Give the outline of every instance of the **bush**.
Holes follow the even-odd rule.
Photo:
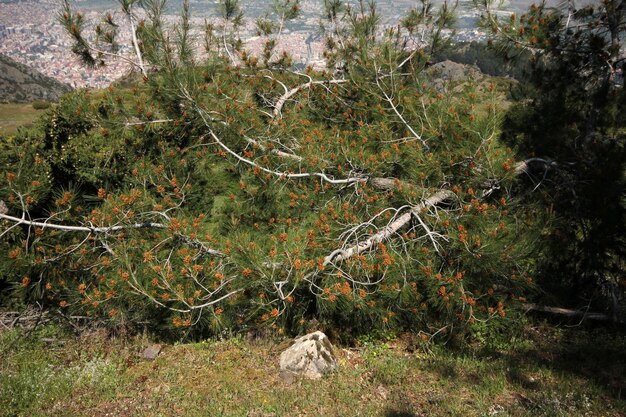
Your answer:
[[[50,102],[46,101],[37,101],[32,103],[32,107],[36,110],[44,110],[50,108],[51,104]]]

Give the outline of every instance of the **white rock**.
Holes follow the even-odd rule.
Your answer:
[[[280,358],[280,369],[282,376],[288,378],[293,375],[300,375],[312,379],[320,379],[323,374],[337,369],[337,362],[334,354],[332,345],[326,335],[319,330],[296,339],[291,347],[281,353]]]

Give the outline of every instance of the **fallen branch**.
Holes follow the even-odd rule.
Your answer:
[[[532,311],[542,312],[560,315],[573,318],[578,318],[602,321],[610,321],[624,324],[624,320],[601,313],[568,309],[557,307],[544,306],[536,304],[524,304],[523,306],[527,312]]]
[[[524,161],[517,163],[515,167],[515,174],[519,175],[520,174],[525,173],[530,174],[531,171],[541,168],[545,171],[558,166],[557,162],[550,159],[536,158],[531,158]]]
[[[381,230],[367,239],[346,249],[338,249],[325,258],[323,265],[325,266],[335,261],[341,261],[369,250],[386,240],[411,221],[412,217],[419,214],[424,208],[434,206],[455,197],[454,193],[448,190],[440,190],[410,209],[411,210],[399,217]]]
[[[274,118],[282,118],[282,114],[281,112],[284,105],[288,100],[299,92],[305,89],[309,88],[314,85],[336,84],[340,84],[348,82],[348,80],[326,80],[314,81],[312,80],[308,82],[300,85],[289,90],[278,99],[274,106],[273,114]]]
[[[36,227],[46,228],[65,231],[96,233],[107,233],[126,229],[153,228],[164,229],[167,227],[160,223],[147,222],[141,223],[137,223],[126,225],[121,225],[104,227],[86,226],[76,226],[62,225],[53,223],[33,221],[0,213],[0,219],[3,219],[11,221],[17,224],[21,224]]]
[[[426,199],[416,206],[412,207],[410,211],[397,218],[384,228],[369,238],[346,249],[337,249],[325,258],[323,265],[325,266],[335,261],[341,261],[369,250],[389,238],[399,230],[409,223],[414,216],[418,215],[423,208],[427,207],[431,207],[453,198],[455,194],[448,190],[441,190]],[[548,159],[536,158],[532,158],[527,160],[519,162],[515,168],[515,173],[518,175],[522,173],[528,173],[538,167],[542,167],[546,170],[558,166],[556,162]],[[370,180],[371,184],[380,189],[391,189],[396,182],[396,179],[384,178],[375,178]]]
[[[33,227],[39,227],[43,229],[52,229],[70,232],[85,232],[91,234],[103,234],[130,229],[153,228],[166,230],[167,226],[161,223],[149,222],[137,223],[125,225],[120,225],[104,227],[64,225],[53,223],[29,220],[12,216],[2,213],[2,206],[5,203],[0,199],[0,219],[8,220],[18,225],[25,225]],[[202,242],[197,239],[194,239],[176,232],[176,237],[185,243],[196,248],[209,255],[213,256],[224,257],[223,253],[208,247]]]
[[[43,316],[47,316],[47,312],[38,311],[34,311],[33,306],[28,306],[24,312],[16,312],[12,311],[8,312],[0,312],[0,324],[5,330],[10,330],[16,327],[33,327],[34,323],[41,322]],[[50,321],[45,317],[44,322]]]

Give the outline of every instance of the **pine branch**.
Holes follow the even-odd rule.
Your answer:
[[[100,233],[108,233],[128,229],[151,228],[165,229],[168,227],[160,223],[148,222],[104,227],[86,226],[77,226],[63,225],[54,223],[33,221],[0,213],[0,219],[8,220],[14,223],[36,227],[52,229],[64,231],[75,232]]]
[[[433,194],[418,204],[412,207],[408,212],[397,218],[378,232],[367,239],[346,248],[341,248],[334,251],[324,259],[323,265],[325,266],[336,261],[342,261],[364,252],[368,251],[390,238],[411,221],[414,216],[417,216],[420,223],[425,229],[429,237],[432,241],[432,234],[418,216],[424,208],[432,207],[457,197],[452,191],[443,189]],[[515,172],[518,175],[522,173],[529,173],[537,166],[541,166],[545,169],[557,166],[556,162],[540,158],[533,158],[520,162],[516,165]],[[390,186],[389,182],[376,179],[380,186]]]
[[[424,208],[431,207],[452,199],[456,196],[452,191],[446,190],[440,190],[418,204],[412,207],[408,212],[397,218],[377,233],[373,235],[369,238],[359,243],[344,249],[338,249],[326,257],[323,263],[324,266],[336,261],[342,261],[376,247],[380,243],[387,240],[412,220],[412,218],[420,213]]]
[[[317,81],[311,80],[308,82],[295,87],[289,90],[278,99],[275,104],[273,114],[274,118],[281,119],[282,117],[282,109],[286,102],[292,97],[297,94],[301,91],[309,88],[314,85],[319,85],[342,84],[348,82],[348,80],[338,79],[334,79],[332,80],[321,80]]]
[[[125,225],[120,225],[104,227],[87,226],[65,225],[54,223],[29,220],[24,217],[20,218],[12,216],[2,212],[2,206],[6,207],[3,201],[0,199],[0,219],[8,220],[14,223],[14,227],[18,225],[25,225],[33,227],[39,227],[43,229],[51,229],[69,232],[83,232],[91,234],[105,234],[124,230],[133,229],[153,228],[158,229],[166,229],[169,227],[161,223],[153,222],[136,223]],[[212,256],[225,257],[224,253],[208,247],[202,242],[197,239],[193,239],[180,233],[176,233],[175,236],[188,245],[193,246],[201,250],[202,252]],[[82,243],[73,249],[75,250],[82,245]]]

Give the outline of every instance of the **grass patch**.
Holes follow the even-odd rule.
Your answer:
[[[299,380],[290,384],[281,379],[277,371],[278,356],[287,343],[268,340],[249,341],[239,337],[226,340],[209,340],[199,343],[165,345],[156,361],[145,361],[140,354],[150,342],[146,337],[111,338],[103,332],[93,332],[74,337],[53,326],[43,327],[25,339],[22,330],[0,332],[0,416],[98,416],[102,415],[165,416],[289,416],[312,415],[345,416],[572,416],[623,416],[626,404],[622,397],[626,362],[625,337],[603,331],[563,330],[539,325],[527,327],[524,341],[504,347],[455,350],[441,345],[428,350],[415,344],[411,335],[384,341],[369,340],[356,347],[337,347],[340,370],[318,381]]]
[[[35,109],[32,104],[23,103],[0,103],[0,135],[10,135],[15,133],[20,126],[24,126],[28,127],[32,125],[39,116],[45,112],[45,109]]]

